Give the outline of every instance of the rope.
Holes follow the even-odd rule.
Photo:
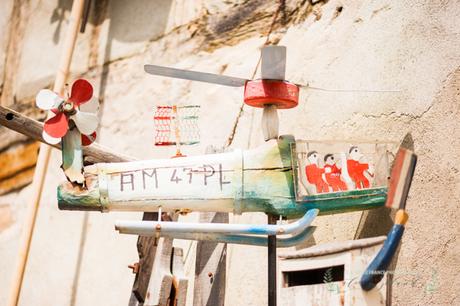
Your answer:
[[[237,127],[244,110],[245,104],[243,101],[242,103],[234,123],[233,127],[229,136],[228,136],[226,144],[224,145],[224,149],[228,148],[233,142]],[[285,1],[284,0],[280,0],[279,6],[278,7],[274,15],[268,32],[264,43],[263,46],[269,45],[270,37],[279,14],[281,10],[285,5]],[[259,67],[261,62],[261,59],[262,55],[260,54],[256,65],[253,71],[251,78],[252,79],[254,78]]]

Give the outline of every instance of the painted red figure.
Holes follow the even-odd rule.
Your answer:
[[[370,184],[369,180],[365,177],[364,172],[369,169],[369,164],[365,163],[360,163],[359,159],[363,156],[362,155],[359,150],[356,146],[352,146],[349,151],[350,157],[347,161],[347,166],[349,175],[355,184],[356,189],[370,188]]]
[[[338,168],[335,162],[334,157],[332,154],[327,154],[324,158],[325,164],[324,168],[326,173],[325,172],[325,177],[327,182],[334,192],[335,191],[344,191],[348,189],[346,184],[345,182],[341,180],[341,169]]]
[[[323,179],[321,175],[325,173],[325,169],[318,166],[318,154],[316,151],[312,151],[308,153],[307,157],[310,162],[310,164],[306,166],[306,169],[305,169],[308,182],[316,186],[316,189],[317,193],[329,192],[329,189],[327,184]]]

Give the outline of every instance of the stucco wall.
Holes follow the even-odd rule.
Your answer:
[[[333,89],[389,89],[399,91],[394,93],[331,92],[302,90],[300,104],[296,109],[279,112],[281,133],[309,139],[341,139],[400,140],[408,132],[412,133],[419,162],[407,207],[410,218],[396,265],[393,295],[393,305],[459,305],[460,268],[458,235],[460,231],[460,178],[457,157],[460,153],[460,6],[458,1],[330,1],[301,2],[286,1],[269,40],[288,47],[287,78],[295,82]],[[143,72],[143,64],[152,63],[243,77],[252,75],[278,2],[256,1],[206,1],[164,0],[159,1],[97,1],[97,14],[93,12],[85,34],[80,35],[72,67],[73,75],[82,75],[92,81],[102,102],[99,142],[117,151],[140,158],[170,157],[175,149],[153,147],[153,106],[164,104],[200,104],[202,111],[200,125],[202,140],[199,145],[184,149],[188,155],[204,153],[206,146],[223,147],[239,117],[232,147],[252,148],[264,142],[259,127],[261,110],[244,107],[239,118],[243,90],[150,76]],[[136,238],[118,235],[113,229],[113,220],[123,218],[140,219],[140,214],[62,212],[57,209],[55,187],[64,178],[59,169],[60,157],[56,151],[49,170],[21,298],[20,305],[122,305],[127,303],[133,278],[126,265],[137,261]],[[22,47],[14,81],[4,85],[18,101],[31,99],[38,90],[52,83],[66,24],[52,13],[57,7],[64,16],[69,14],[70,1],[31,1],[23,1],[30,15],[25,25]],[[256,247],[229,246],[228,252],[226,305],[266,305],[266,251]],[[318,218],[315,222],[318,228],[311,243],[343,240],[386,233],[391,220],[386,210],[365,213],[352,213]],[[1,197],[0,204],[10,205],[14,222],[0,233],[0,301],[5,301],[10,284],[28,197],[31,186]],[[232,217],[233,222],[266,222],[266,217],[260,213]],[[4,56],[8,39],[0,38],[0,61]],[[7,24],[8,12],[1,10],[0,24]],[[193,274],[193,263],[188,262],[187,271]]]

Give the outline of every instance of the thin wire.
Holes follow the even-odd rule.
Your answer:
[[[402,90],[372,90],[358,89],[354,90],[342,89],[331,89],[319,87],[311,86],[307,84],[308,85],[295,84],[298,86],[302,88],[314,90],[329,92],[353,92],[372,93],[379,93],[394,92],[394,93],[398,92],[402,92]]]
[[[236,118],[232,129],[229,136],[228,136],[226,144],[224,145],[224,149],[229,147],[232,143],[233,142],[237,127],[245,106],[245,103],[243,102],[240,107],[238,114]],[[284,0],[280,0],[280,3],[273,17],[273,19],[268,32],[267,35],[266,39],[263,45],[264,46],[268,45],[270,38],[270,36],[272,32],[280,11],[281,11],[281,9],[284,5]],[[259,67],[261,62],[262,54],[260,53],[257,63],[250,79],[254,79],[254,78]]]

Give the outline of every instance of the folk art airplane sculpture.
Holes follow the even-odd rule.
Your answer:
[[[237,87],[244,86],[244,101],[247,105],[263,108],[262,128],[266,143],[257,149],[199,156],[117,163],[97,163],[83,168],[81,144],[91,144],[95,137],[97,104],[92,97],[92,87],[87,81],[78,80],[73,84],[71,95],[64,99],[49,91],[41,91],[37,96],[37,107],[52,111],[55,116],[45,122],[43,139],[51,143],[57,143],[63,137],[63,164],[69,181],[58,186],[58,203],[60,209],[67,210],[169,212],[230,212],[239,214],[245,212],[261,212],[290,219],[301,218],[291,223],[262,225],[248,224],[188,223],[153,221],[117,221],[115,227],[120,233],[194,240],[211,240],[219,242],[266,246],[270,235],[276,235],[276,246],[281,247],[294,246],[307,239],[315,230],[311,224],[316,216],[377,208],[385,205],[398,209],[395,224],[381,250],[362,277],[361,285],[364,290],[371,290],[382,277],[390,262],[401,239],[407,217],[404,208],[415,166],[416,156],[411,150],[400,148],[396,156],[388,185],[372,186],[363,179],[359,183],[352,173],[352,168],[362,164],[357,159],[353,161],[351,156],[358,153],[358,146],[352,145],[342,152],[324,155],[325,166],[321,167],[317,150],[308,150],[300,154],[299,146],[306,144],[295,140],[293,136],[278,136],[277,109],[292,108],[298,105],[299,87],[308,87],[285,81],[286,47],[270,46],[262,49],[260,80],[252,80],[151,65],[145,65],[145,71],[151,74]],[[366,163],[367,176],[374,175]],[[323,180],[320,185],[314,180]],[[335,164],[334,157],[341,162]]]

